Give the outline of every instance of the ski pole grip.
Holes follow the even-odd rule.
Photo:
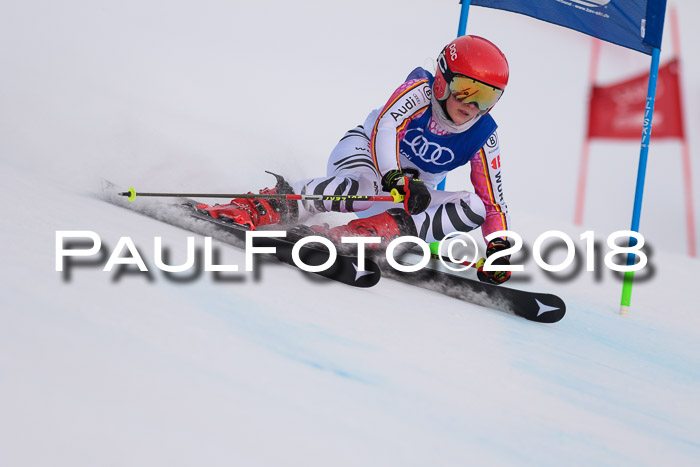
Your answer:
[[[400,203],[404,201],[404,195],[400,193],[399,192],[395,187],[394,189],[392,189],[390,193],[393,199],[394,204],[395,203]]]

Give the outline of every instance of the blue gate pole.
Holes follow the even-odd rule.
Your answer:
[[[462,7],[461,9],[459,25],[458,30],[458,37],[465,35],[469,9],[470,8],[471,0],[461,0]]]
[[[469,7],[470,9],[471,0],[461,0],[460,2],[462,6],[460,16],[457,36],[459,37],[466,34],[466,28],[468,17]],[[446,177],[438,185],[438,190],[444,191],[446,183]]]
[[[635,232],[639,232],[640,221],[647,163],[652,126],[652,121],[656,92],[660,55],[660,48],[653,48],[644,118],[639,162],[635,195],[633,212],[631,230]],[[630,306],[634,272],[625,272],[624,276],[621,302],[620,313],[624,315],[628,313]],[[627,259],[627,266],[634,265],[636,254],[629,253]],[[629,244],[630,247],[637,244],[636,239],[630,237]]]
[[[465,35],[469,8],[472,0],[460,0],[461,5],[462,5],[461,9],[457,36],[459,37]],[[431,252],[434,254],[439,254],[439,242],[431,242],[430,245]],[[441,191],[445,191],[446,181],[446,177],[438,184],[437,189]]]

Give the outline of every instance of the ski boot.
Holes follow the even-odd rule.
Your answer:
[[[380,244],[368,244],[367,249],[384,249],[395,238],[402,236],[417,236],[417,231],[414,223],[410,215],[400,208],[394,208],[379,214],[363,219],[356,219],[345,225],[330,228],[326,225],[315,225],[311,226],[301,225],[296,226],[288,231],[288,237],[294,241],[312,235],[317,235],[328,238],[336,244],[340,251],[352,250],[356,247],[351,244],[342,244],[342,237],[378,237],[382,240]]]
[[[198,204],[197,209],[208,214],[214,218],[244,226],[254,231],[261,226],[273,224],[285,224],[297,222],[299,212],[298,202],[278,199],[238,198],[232,200],[229,204],[212,206],[205,204]],[[260,190],[258,194],[295,194],[291,186],[282,176],[270,172],[266,172],[276,177],[276,185],[273,189],[265,188]]]

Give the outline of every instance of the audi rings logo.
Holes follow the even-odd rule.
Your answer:
[[[451,149],[441,146],[436,143],[428,141],[423,134],[422,129],[410,129],[406,134],[403,141],[409,146],[415,155],[425,162],[440,166],[448,164],[455,160],[455,156]],[[410,133],[414,132],[415,136]]]

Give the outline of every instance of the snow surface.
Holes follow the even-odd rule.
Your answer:
[[[619,316],[620,281],[599,265],[601,277],[581,271],[573,280],[558,282],[544,275],[531,259],[525,263],[530,280],[511,281],[512,286],[558,293],[568,304],[568,315],[557,325],[541,325],[387,280],[365,291],[309,277],[285,265],[263,262],[256,276],[228,273],[225,281],[208,274],[177,284],[154,268],[153,237],[161,236],[175,263],[184,261],[187,232],[101,201],[101,178],[146,191],[250,191],[273,183],[263,168],[297,179],[322,174],[328,152],[341,135],[379,105],[414,66],[429,64],[439,50],[456,32],[459,7],[455,2],[268,2],[67,1],[5,2],[0,7],[0,180],[8,202],[3,203],[0,316],[0,466],[184,465],[417,465],[697,465],[700,461],[700,337],[698,260],[686,258],[679,143],[652,143],[641,229],[653,247],[653,277],[635,285],[630,317]],[[513,80],[494,114],[500,125],[506,187],[515,229],[530,243],[548,229],[567,231],[584,254],[580,233],[592,229],[602,243],[611,232],[629,227],[639,145],[596,143],[592,151],[585,227],[571,225],[580,145],[583,137],[590,38],[518,15],[472,7],[468,30],[497,42],[509,57]],[[55,236],[57,230],[89,230],[99,233],[108,255],[122,236],[131,237],[151,269],[151,275],[107,273],[97,264],[72,269],[70,280],[55,270]],[[687,124],[693,156],[698,152],[700,81],[698,3],[684,0],[679,5]],[[647,56],[604,46],[600,79],[609,81],[648,69]],[[244,265],[244,252],[217,242],[222,263]],[[448,179],[448,189],[468,188],[466,170]]]

